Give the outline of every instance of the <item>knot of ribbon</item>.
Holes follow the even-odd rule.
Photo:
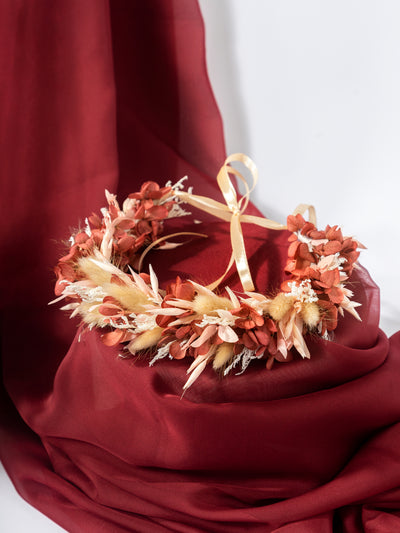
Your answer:
[[[286,225],[274,221],[263,217],[244,214],[250,199],[250,195],[258,181],[258,172],[255,164],[247,155],[239,153],[228,156],[217,175],[217,181],[225,201],[225,204],[204,196],[195,195],[182,191],[174,192],[174,195],[189,204],[230,223],[230,232],[232,251],[231,257],[226,270],[221,277],[207,287],[212,290],[218,286],[225,277],[232,266],[235,263],[243,289],[250,292],[255,290],[248,263],[241,223],[251,223],[261,227],[276,230],[288,229]],[[252,180],[251,187],[244,176],[235,168],[229,164],[233,162],[241,162],[250,172]],[[316,223],[315,210],[313,206],[302,204],[295,209],[294,214],[303,213],[308,209],[311,222]],[[244,185],[245,193],[238,199],[236,190],[229,175],[235,175]]]

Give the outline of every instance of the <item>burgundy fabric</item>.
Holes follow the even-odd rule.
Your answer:
[[[217,532],[310,533],[347,532],[391,533],[400,529],[400,405],[398,386],[400,374],[400,334],[389,339],[378,329],[379,292],[362,268],[352,280],[356,301],[361,302],[361,324],[349,316],[341,320],[332,342],[309,338],[312,360],[278,365],[268,372],[260,361],[242,375],[219,379],[209,368],[181,399],[187,361],[162,361],[150,368],[145,360],[120,359],[118,348],[106,348],[95,331],[73,339],[77,324],[46,303],[53,298],[53,266],[64,249],[62,242],[70,227],[103,205],[105,187],[122,197],[150,178],[163,182],[188,174],[196,193],[219,197],[214,177],[225,156],[221,123],[205,70],[203,22],[196,1],[143,0],[67,0],[34,2],[10,0],[0,4],[2,95],[1,163],[2,167],[2,331],[4,380],[11,402],[3,392],[0,452],[4,464],[20,494],[70,532]],[[172,251],[152,253],[150,260],[164,284],[180,273],[207,284],[223,272],[230,253],[227,226],[197,213],[210,237]],[[270,292],[278,286],[287,249],[287,234],[245,227],[246,245],[258,291]],[[236,276],[232,273],[225,282],[238,287]],[[191,228],[180,220],[178,227]]]

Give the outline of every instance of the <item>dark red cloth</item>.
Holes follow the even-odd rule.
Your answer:
[[[96,331],[73,340],[77,324],[46,303],[53,298],[53,266],[64,250],[62,243],[70,228],[103,205],[105,187],[123,197],[149,178],[163,183],[188,174],[197,194],[219,195],[213,178],[225,158],[221,120],[205,71],[203,22],[196,1],[144,0],[67,0],[35,2],[12,0],[0,4],[2,99],[1,180],[2,216],[2,327],[4,383],[13,403],[3,398],[0,452],[5,466],[21,495],[70,532],[217,532],[310,533],[347,532],[392,533],[400,529],[400,406],[398,391],[400,372],[400,334],[390,340],[378,329],[379,291],[362,269],[351,279],[356,301],[361,302],[361,324],[349,315],[340,321],[333,342],[308,338],[312,359],[277,365],[267,372],[262,362],[252,364],[244,375],[220,379],[208,368],[181,400],[181,390],[186,378],[187,361],[161,361],[149,369],[147,361],[120,359],[118,349],[103,346]],[[211,237],[169,252],[154,252],[150,259],[163,284],[179,273],[206,283],[221,275],[230,256],[227,226],[203,216],[202,230]],[[278,286],[287,250],[287,233],[244,227],[252,272],[259,290],[268,293]],[[233,273],[225,282],[239,287]]]

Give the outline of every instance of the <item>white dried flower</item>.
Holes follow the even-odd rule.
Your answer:
[[[297,301],[310,303],[318,301],[318,296],[312,288],[310,279],[305,279],[299,284],[295,281],[287,283],[291,290],[289,293],[285,293],[285,297],[294,297]]]
[[[204,327],[208,325],[214,325],[230,326],[234,326],[237,317],[233,316],[228,310],[219,309],[215,311],[219,316],[203,315],[201,323],[195,324],[201,327]]]
[[[151,330],[157,326],[156,319],[156,315],[141,314],[137,314],[133,320],[133,324],[135,328],[135,333],[141,333],[145,331]]]

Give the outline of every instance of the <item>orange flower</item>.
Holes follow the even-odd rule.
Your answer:
[[[241,302],[241,308],[231,311],[232,315],[240,317],[240,318],[236,320],[235,325],[240,328],[247,330],[252,329],[256,327],[260,327],[264,325],[264,318],[256,311],[252,307],[248,305],[244,302]]]
[[[177,276],[175,283],[171,283],[167,288],[166,293],[166,298],[168,297],[180,299],[189,301],[193,301],[195,294],[195,290],[193,284],[187,281],[183,282],[181,278]]]
[[[324,335],[326,331],[333,331],[337,326],[338,316],[338,312],[337,308],[333,302],[324,300],[318,300],[318,305],[322,311],[321,332],[320,330],[321,335]]]
[[[245,347],[255,352],[255,357],[262,357],[266,350],[276,353],[276,340],[274,339],[274,335],[277,331],[276,326],[272,319],[267,318],[261,327],[254,327],[251,329],[246,329],[239,337],[239,341],[236,346],[235,344],[234,353],[240,353],[244,347]]]
[[[101,339],[103,343],[107,346],[114,346],[120,343],[126,342],[132,340],[133,336],[131,333],[125,330],[116,329],[106,333],[102,335]]]
[[[160,187],[156,182],[148,181],[142,184],[140,192],[129,194],[128,198],[143,200],[151,199],[152,200],[156,199],[160,199],[165,196],[166,196],[171,192],[171,187],[164,187],[160,188]]]

